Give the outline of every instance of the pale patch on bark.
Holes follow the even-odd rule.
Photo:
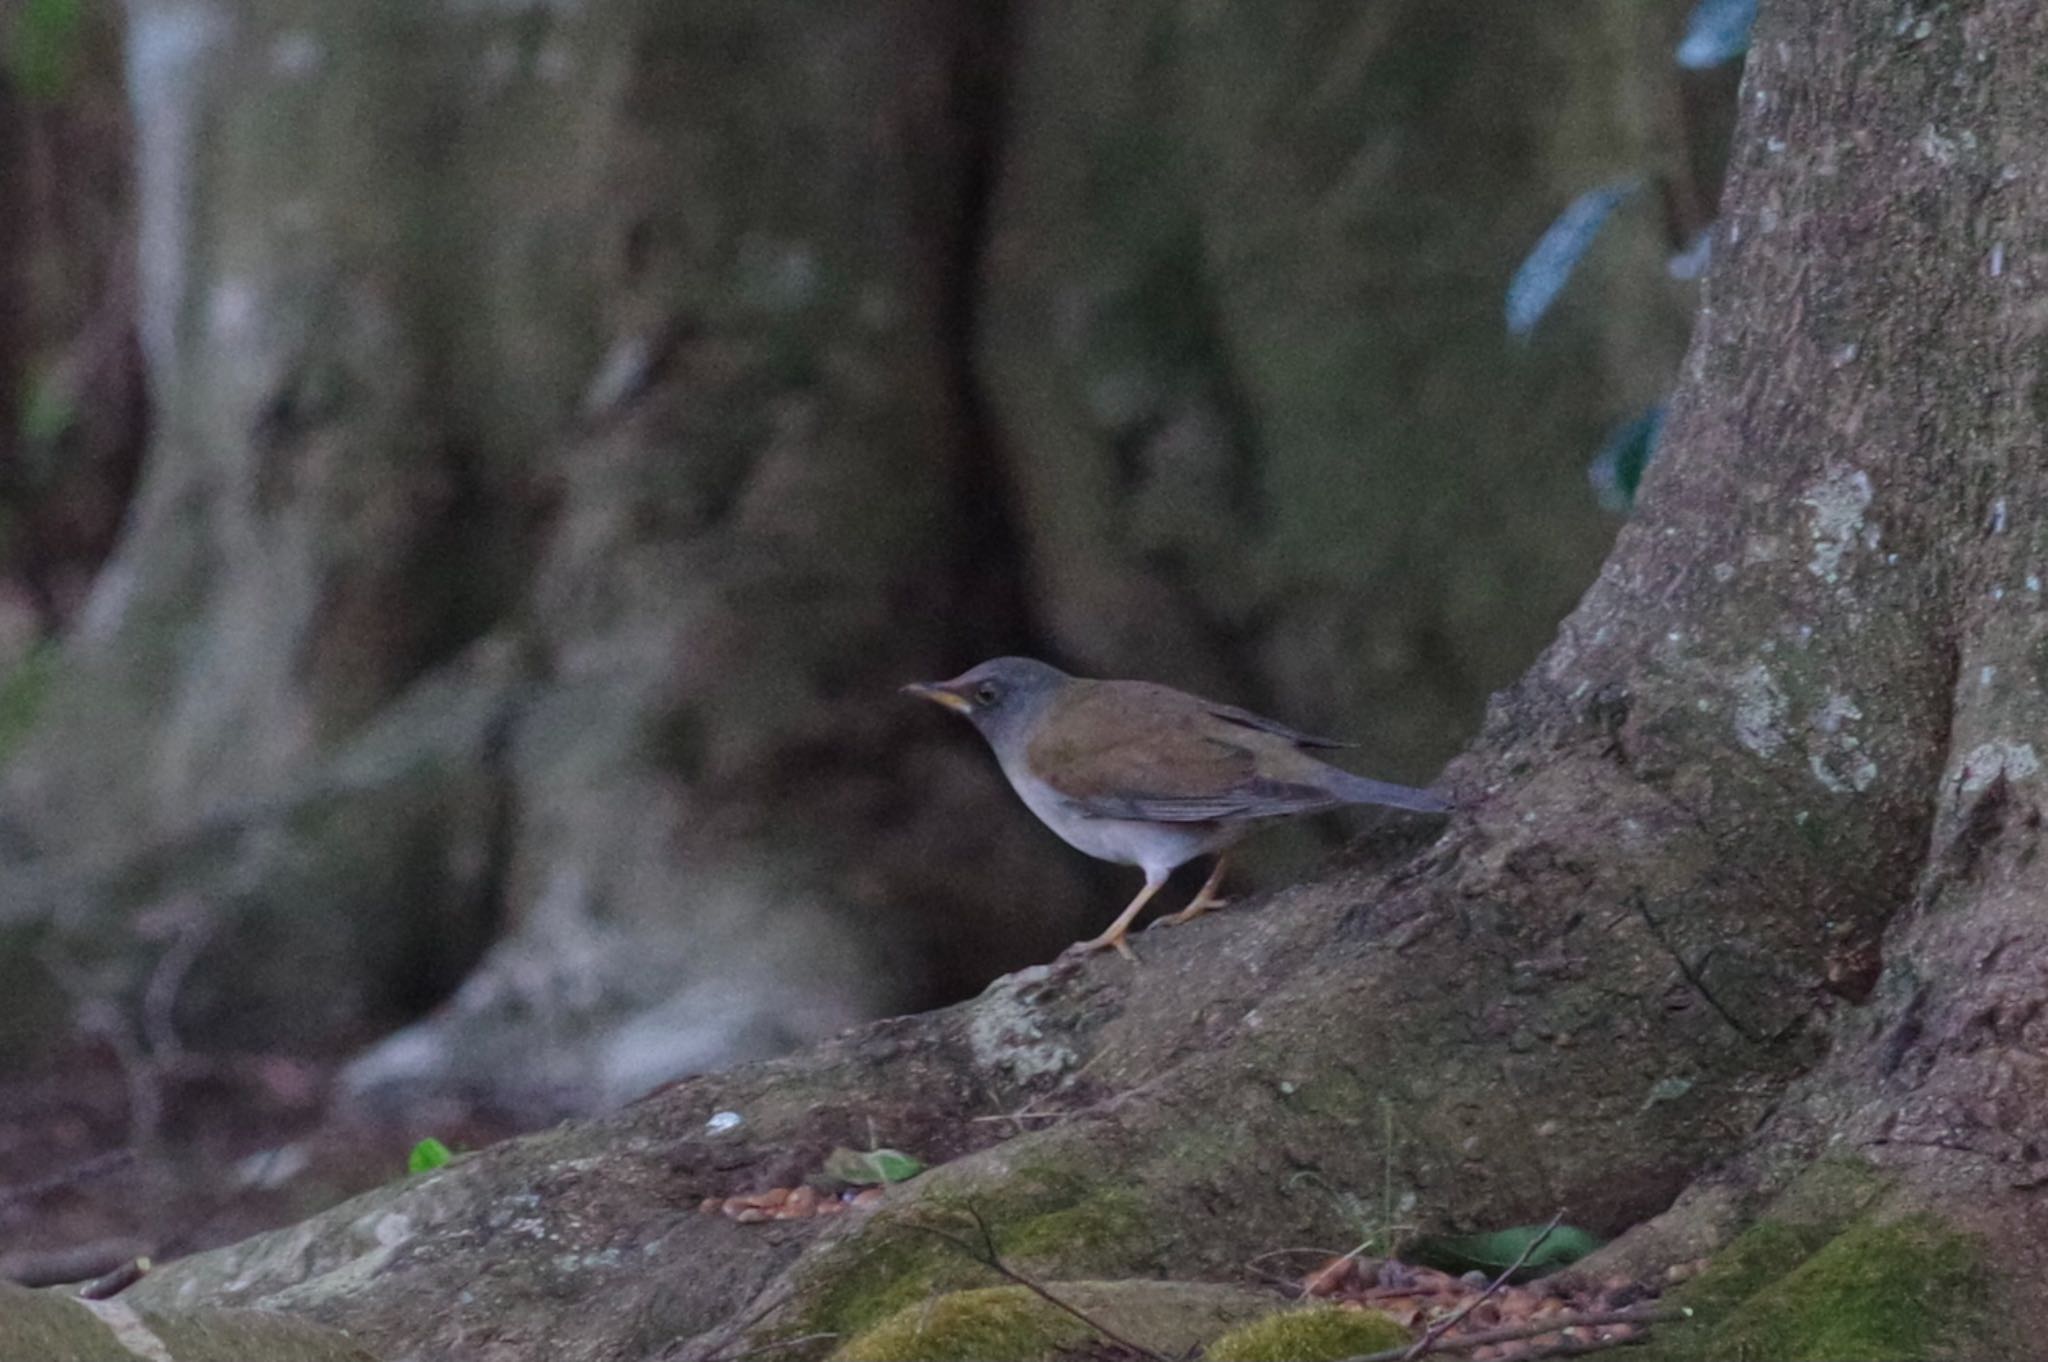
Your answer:
[[[1735,695],[1734,723],[1737,740],[1745,748],[1762,757],[1771,758],[1786,744],[1787,736],[1784,725],[1788,704],[1786,696],[1765,666],[1759,661],[1734,677],[1733,687]]]
[[[1853,720],[1862,719],[1862,710],[1846,695],[1838,691],[1830,693],[1824,703],[1814,712],[1811,723],[1815,738],[1809,749],[1809,768],[1824,787],[1835,793],[1861,793],[1873,783],[1878,773],[1877,765],[1861,747],[1860,739],[1846,730]]]
[[[1040,981],[1048,971],[1042,965],[1002,978],[986,992],[974,1010],[967,1032],[977,1068],[1006,1070],[1020,1082],[1063,1073],[1074,1065],[1078,1055],[1064,1042],[1047,1041],[1030,1004],[1021,997],[1023,989]]]
[[[1876,530],[1865,523],[1865,514],[1875,495],[1869,475],[1858,468],[1832,472],[1811,486],[1800,501],[1813,511],[1812,550],[1807,571],[1829,583],[1837,583],[1843,558],[1860,540],[1870,547],[1876,547]]]
[[[1983,790],[2001,777],[2011,781],[2025,780],[2038,774],[2042,764],[2032,744],[1999,740],[1979,744],[1964,755],[1960,769],[1960,790],[1967,794]]]

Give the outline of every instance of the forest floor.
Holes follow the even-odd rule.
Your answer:
[[[354,1101],[337,1081],[338,1062],[274,1054],[194,1055],[140,1065],[105,1045],[82,1040],[34,1072],[0,1079],[0,1278],[33,1287],[100,1282],[110,1293],[130,1280],[121,1274],[137,1257],[162,1262],[301,1220],[352,1195],[406,1176],[412,1148],[429,1137],[468,1151],[533,1128],[534,1118],[442,1098],[395,1110]],[[1455,1354],[1495,1362],[1594,1352],[1642,1340],[1649,1325],[1672,1314],[1655,1300],[1678,1276],[1652,1283],[1560,1275],[1511,1286],[1556,1225],[1527,1238],[1506,1271],[1454,1271],[1326,1249],[1290,1249],[1261,1254],[1247,1263],[1247,1275],[1280,1299],[1326,1307],[1322,1313],[1283,1315],[1231,1339],[1244,1356],[1339,1355],[1375,1351]],[[852,1185],[829,1197],[806,1185],[706,1201],[700,1211],[747,1223],[864,1209],[885,1191]],[[1158,1356],[1100,1338],[1070,1354],[1090,1358]],[[991,1279],[1029,1282],[997,1262]],[[1025,1306],[1024,1287],[993,1292]]]
[[[349,1196],[405,1175],[415,1143],[431,1136],[458,1150],[476,1149],[529,1127],[514,1116],[447,1099],[396,1111],[372,1109],[350,1099],[334,1082],[338,1063],[266,1054],[190,1055],[140,1069],[98,1045],[82,1043],[33,1072],[0,1077],[0,1278],[34,1286],[89,1280],[141,1255],[160,1262],[302,1219]]]

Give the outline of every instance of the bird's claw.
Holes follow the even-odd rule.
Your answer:
[[[1059,960],[1078,962],[1100,951],[1112,949],[1134,964],[1142,963],[1128,942],[1126,934],[1118,933],[1115,937],[1102,936],[1075,943],[1062,952]]]
[[[1203,899],[1198,898],[1178,912],[1161,917],[1147,926],[1148,931],[1158,927],[1182,925],[1211,911],[1228,905],[1232,901],[1225,898],[1215,898]]]

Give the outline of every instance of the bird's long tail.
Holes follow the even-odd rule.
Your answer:
[[[1369,803],[1423,813],[1436,813],[1449,811],[1453,807],[1446,797],[1434,791],[1385,782],[1337,770],[1338,779],[1331,782],[1332,791],[1348,803]]]

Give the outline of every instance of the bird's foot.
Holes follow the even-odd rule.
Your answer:
[[[1179,911],[1156,920],[1150,927],[1181,925],[1231,902],[1228,898],[1201,895]]]
[[[1061,960],[1080,960],[1099,951],[1113,949],[1134,964],[1141,963],[1129,944],[1126,930],[1116,929],[1090,939],[1073,944],[1062,953]]]

